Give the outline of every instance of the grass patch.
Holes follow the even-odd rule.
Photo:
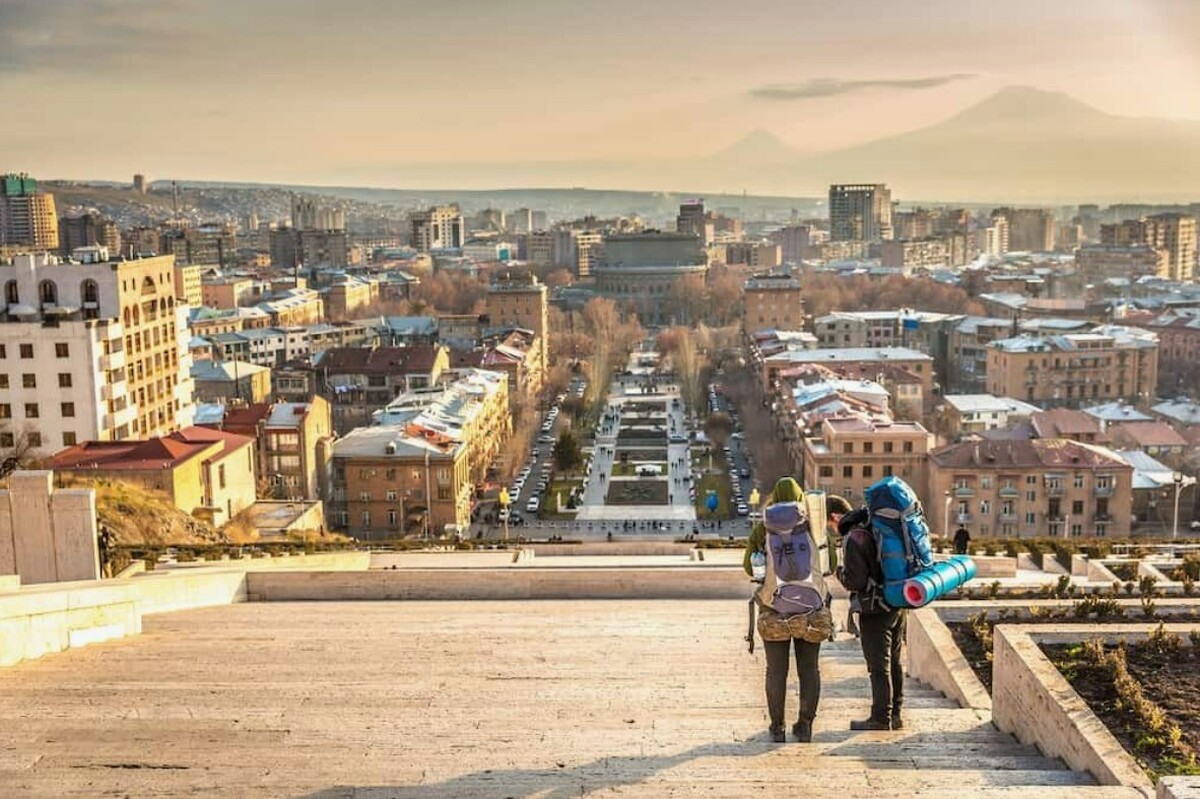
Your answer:
[[[634,476],[638,466],[645,465],[657,466],[662,470],[661,474],[665,477],[667,474],[667,462],[659,462],[631,461],[627,463],[616,462],[613,466],[613,474],[616,476]]]
[[[641,479],[639,480],[613,481],[609,486],[605,501],[606,505],[666,505],[668,501],[668,485],[666,480]]]

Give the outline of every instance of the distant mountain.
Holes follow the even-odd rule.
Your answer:
[[[712,156],[709,160],[726,165],[739,163],[744,164],[790,164],[805,156],[801,151],[786,144],[776,136],[763,128],[757,128],[742,138]]]
[[[969,200],[1005,200],[1033,202],[1192,199],[1200,194],[1200,122],[1123,117],[1107,114],[1064,94],[1023,87],[1008,87],[945,121],[916,131],[817,156],[796,165],[793,178],[811,191],[826,182],[853,181],[889,182],[897,197]]]

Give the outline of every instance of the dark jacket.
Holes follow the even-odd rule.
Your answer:
[[[883,599],[882,588],[884,580],[874,536],[869,527],[869,515],[865,509],[858,509],[842,518],[839,528],[843,544],[842,560],[837,572],[838,581],[851,593],[851,607],[863,613],[874,613],[889,612],[889,608]]]

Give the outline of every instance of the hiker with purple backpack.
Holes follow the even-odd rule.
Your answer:
[[[757,631],[762,639],[766,657],[765,687],[772,742],[785,742],[784,720],[788,677],[791,655],[794,649],[799,677],[800,708],[797,721],[792,727],[793,735],[801,742],[810,742],[821,690],[819,666],[820,643],[833,633],[833,623],[826,581],[831,572],[829,548],[825,538],[825,519],[809,521],[803,491],[794,479],[785,476],[776,482],[760,522],[755,524],[748,539],[743,565],[745,570],[760,586],[753,601],[758,610]]]

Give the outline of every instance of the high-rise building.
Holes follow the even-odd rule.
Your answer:
[[[318,205],[316,198],[300,196],[294,196],[292,200],[292,209],[291,213],[292,227],[301,231],[318,230],[346,230],[345,215],[342,210]]]
[[[551,261],[553,265],[569,269],[578,278],[586,278],[591,276],[594,263],[603,242],[603,233],[598,230],[581,230],[569,228],[558,228],[553,231]]]
[[[346,266],[349,261],[349,250],[346,231],[334,229],[327,230],[319,229],[301,230],[293,228],[280,228],[269,231],[270,257],[273,266],[286,269],[294,269],[300,266],[312,267],[319,266]]]
[[[148,185],[145,176],[139,173],[140,174],[134,174],[132,184],[133,190],[138,193],[143,194],[147,193]]]
[[[114,222],[104,219],[94,212],[72,218],[64,217],[59,220],[59,237],[61,254],[69,256],[75,249],[87,247],[100,246],[105,247],[112,254],[121,253],[121,237],[119,228]]]
[[[771,233],[770,239],[780,245],[782,261],[788,264],[798,264],[802,262],[811,243],[811,226],[800,224],[791,224]]]
[[[0,178],[0,245],[22,245],[36,251],[56,250],[59,246],[58,221],[54,197],[38,190],[36,180],[24,174],[8,174]]]
[[[455,206],[438,206],[427,210],[415,211],[410,215],[410,244],[420,252],[427,252],[438,249],[454,249],[461,248],[465,241],[465,222],[461,211]]]
[[[205,265],[215,265],[222,267],[233,264],[236,255],[237,247],[236,227],[228,223],[207,223],[194,227],[187,225],[171,225],[161,230],[160,235],[158,253],[173,255],[179,263]]]
[[[174,259],[169,256],[110,262],[104,248],[76,250],[70,263],[43,253],[17,256],[11,265],[0,265],[6,313],[0,325],[0,420],[7,428],[0,437],[0,450],[10,450],[24,442],[47,453],[78,442],[161,435],[192,424],[194,409],[185,307],[175,301]]]
[[[829,199],[831,241],[876,241],[893,238],[891,193],[885,184],[835,184],[830,186]]]
[[[1054,250],[1056,239],[1056,220],[1050,211],[1042,209],[1001,208],[994,210],[992,216],[1006,219],[1008,226],[1008,250],[1020,252],[1049,252]]]
[[[1144,246],[1167,252],[1167,260],[1164,278],[1188,283],[1194,278],[1196,263],[1197,221],[1194,217],[1176,213],[1165,213],[1101,226],[1100,235],[1102,244],[1117,247]]]
[[[698,236],[705,247],[713,242],[715,233],[714,224],[712,220],[706,212],[703,199],[685,200],[680,206],[676,222],[676,231],[681,234]]]

